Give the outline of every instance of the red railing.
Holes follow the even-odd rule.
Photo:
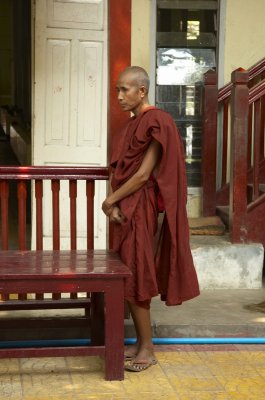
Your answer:
[[[203,213],[205,216],[214,215],[216,212],[216,205],[224,205],[228,203],[229,194],[228,183],[229,179],[227,175],[230,169],[230,159],[228,156],[228,149],[230,137],[230,112],[232,81],[218,91],[217,82],[217,75],[215,71],[210,71],[205,74],[204,97],[203,129],[202,172],[203,200]],[[251,87],[264,79],[265,75],[265,58],[248,70],[249,75],[248,86]],[[252,121],[250,117],[248,131],[248,141],[250,144],[251,135]],[[251,168],[251,150],[249,146],[247,158],[248,162],[248,167]]]
[[[261,189],[261,185],[265,182],[264,131],[265,103],[265,59],[249,71],[238,69],[232,73],[232,83],[219,91],[219,96],[216,88],[217,80],[215,72],[206,73],[205,82],[205,90],[204,139],[203,143],[204,149],[203,181],[204,199],[204,215],[215,215],[217,206],[229,205],[229,215],[231,239],[235,242],[259,241],[265,244],[265,230],[262,222],[265,209],[265,195]],[[218,98],[219,110],[217,110],[216,101],[214,106],[209,106],[214,97]],[[219,177],[216,176],[216,159],[219,167]],[[221,134],[218,139],[217,135],[217,125],[219,125]],[[218,144],[222,145],[222,152],[217,152]],[[228,142],[230,151],[228,156]],[[209,138],[210,134],[215,138]],[[210,156],[206,157],[209,152]]]
[[[51,183],[52,199],[51,210],[53,250],[60,250],[60,182],[64,180],[69,182],[70,214],[70,249],[75,250],[77,246],[77,221],[76,217],[77,211],[77,181],[81,180],[86,181],[86,210],[85,210],[87,222],[87,249],[93,249],[94,245],[94,201],[95,181],[108,179],[109,172],[107,167],[101,167],[97,168],[89,167],[75,167],[47,166],[43,167],[35,166],[0,166],[0,187],[1,209],[1,242],[3,251],[9,249],[9,225],[10,203],[10,184],[16,182],[18,211],[18,246],[19,250],[25,250],[27,238],[26,232],[27,210],[27,198],[31,196],[27,182],[34,182],[34,196],[32,196],[32,202],[35,197],[36,219],[36,250],[43,250],[43,182],[49,180]]]

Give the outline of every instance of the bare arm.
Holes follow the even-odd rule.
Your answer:
[[[106,215],[110,214],[112,210],[114,205],[121,200],[126,197],[140,189],[148,180],[152,172],[155,168],[160,160],[161,150],[161,146],[159,142],[153,139],[147,150],[141,165],[134,175],[130,178],[118,189],[114,192],[109,194],[109,195],[105,200],[102,205],[102,209]]]

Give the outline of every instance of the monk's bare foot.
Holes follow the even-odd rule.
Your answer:
[[[140,361],[138,362],[146,361],[148,362],[154,359],[154,353],[153,348],[145,347],[140,347],[134,360],[136,362]]]
[[[137,343],[135,344],[125,348],[125,360],[130,360],[135,358],[137,354],[139,349],[139,345]]]
[[[129,362],[125,365],[125,370],[135,372],[140,372],[145,370],[151,366],[157,364],[157,361],[154,355],[153,349],[147,348],[140,348],[135,358],[134,358]]]

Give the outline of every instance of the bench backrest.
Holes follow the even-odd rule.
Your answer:
[[[95,181],[102,180],[108,180],[109,172],[107,167],[102,167],[96,168],[90,167],[26,166],[0,166],[1,232],[1,250],[8,250],[11,237],[14,234],[13,229],[10,235],[10,219],[11,203],[14,202],[14,196],[17,196],[17,221],[18,235],[18,250],[27,250],[27,220],[28,215],[32,210],[27,207],[28,199],[35,202],[36,250],[43,250],[43,201],[44,185],[47,180],[51,191],[52,203],[50,209],[51,213],[50,217],[52,221],[52,246],[53,250],[60,250],[60,185],[62,181],[68,182],[70,203],[70,214],[69,250],[77,250],[77,181],[85,181],[86,189],[86,210],[84,210],[84,216],[86,212],[87,240],[87,249],[94,249],[94,205]],[[16,306],[9,301],[10,305],[4,305],[5,307],[26,308],[26,305],[20,302],[30,298],[32,308],[32,299],[39,300],[50,298],[50,296],[37,293],[35,294],[18,293],[18,298],[21,306]],[[51,297],[55,300],[61,300],[61,293],[53,293]],[[6,294],[1,296],[1,300],[11,300],[15,297]],[[70,298],[77,299],[79,294],[71,293]],[[39,303],[35,304],[39,309]],[[35,193],[30,193],[32,189]],[[81,294],[82,300],[85,300]],[[30,231],[28,235],[32,235]]]
[[[1,209],[1,250],[8,250],[10,237],[9,232],[9,225],[10,203],[15,193],[10,194],[11,184],[14,191],[14,182],[16,183],[18,214],[18,250],[26,250],[27,234],[26,230],[27,218],[27,213],[32,212],[27,207],[27,198],[31,198],[31,184],[34,183],[33,188],[32,203],[35,199],[36,250],[43,250],[43,189],[44,181],[50,181],[51,194],[52,198],[51,214],[52,224],[52,244],[53,250],[60,250],[60,185],[61,181],[67,181],[69,186],[70,208],[70,250],[76,250],[77,246],[77,221],[76,217],[77,211],[77,181],[81,180],[86,182],[86,207],[87,229],[87,249],[94,249],[94,205],[95,181],[102,180],[108,180],[109,172],[107,167],[100,167],[96,168],[90,167],[40,166],[0,166],[0,187]]]

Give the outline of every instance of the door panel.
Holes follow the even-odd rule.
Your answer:
[[[33,165],[82,165],[105,166],[107,162],[107,56],[107,0],[36,0],[34,25],[34,73],[33,102]],[[98,211],[95,220],[95,246],[102,248],[106,246],[106,218]],[[95,210],[101,209],[100,204],[105,195],[106,183],[98,185],[96,192]],[[51,230],[51,222],[46,220],[44,224],[48,244]],[[80,221],[80,236],[84,235],[83,217],[77,216]],[[68,212],[66,201],[62,201],[61,210],[62,215]],[[62,229],[67,233],[67,225],[62,217]],[[43,203],[50,204],[47,193]],[[65,196],[62,189],[62,200]]]

